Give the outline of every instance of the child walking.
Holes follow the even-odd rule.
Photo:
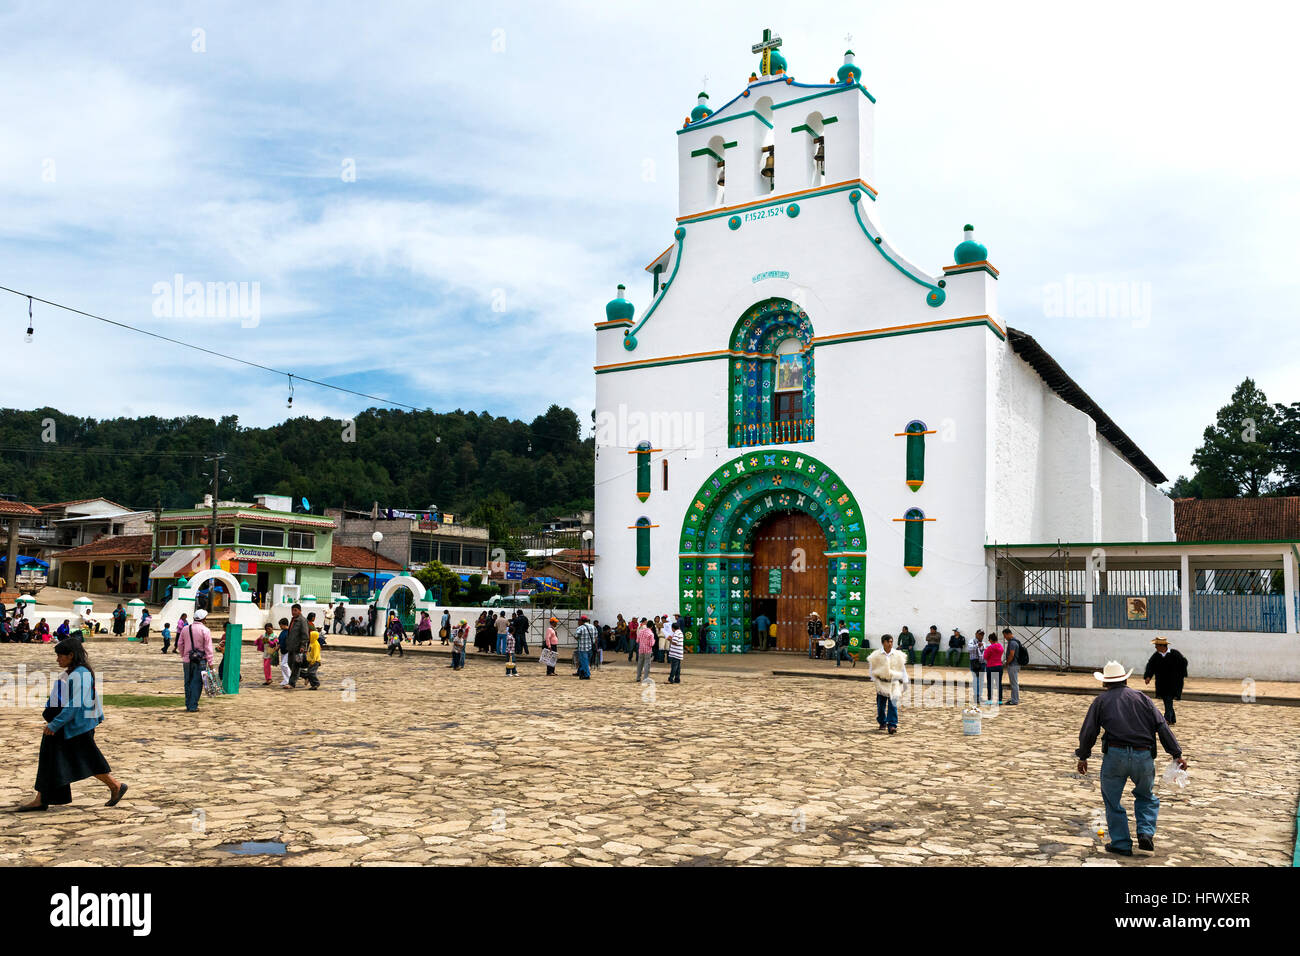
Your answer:
[[[270,685],[272,680],[271,674],[272,662],[271,658],[276,644],[272,625],[268,622],[264,627],[264,631],[255,642],[255,648],[262,653],[264,677],[264,686]]]

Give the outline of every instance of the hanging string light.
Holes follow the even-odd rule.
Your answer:
[[[293,379],[294,377],[292,373],[288,373],[289,385],[289,390],[287,407],[291,409],[293,404],[293,398],[294,388]]]
[[[33,314],[32,297],[28,295],[29,313],[29,319],[25,337],[26,343],[31,344],[33,340],[34,329],[33,326]]]

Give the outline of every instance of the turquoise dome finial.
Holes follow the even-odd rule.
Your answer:
[[[788,67],[787,61],[778,49],[772,49],[770,52],[769,66],[771,75],[783,74],[787,71]]]
[[[622,284],[618,284],[616,297],[606,304],[607,321],[632,320],[635,311],[633,304],[624,297],[626,287]]]
[[[690,116],[692,122],[697,122],[708,117],[713,112],[707,104],[708,96],[707,92],[701,91],[698,95],[698,105],[692,109]]]
[[[861,76],[861,69],[854,64],[854,54],[852,50],[846,50],[844,63],[836,73],[840,83],[856,83],[860,82]]]
[[[964,240],[954,249],[954,262],[959,265],[987,261],[987,247],[974,240],[974,227],[967,223],[964,227]]]

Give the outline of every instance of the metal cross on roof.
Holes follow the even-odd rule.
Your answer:
[[[762,75],[770,75],[770,61],[771,51],[781,46],[782,42],[781,37],[773,35],[771,29],[764,29],[762,41],[752,46],[752,53],[762,53],[762,60],[761,71]]]

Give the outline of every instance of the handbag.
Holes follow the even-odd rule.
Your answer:
[[[545,666],[553,668],[557,665],[558,659],[558,655],[556,649],[552,648],[544,648],[539,655],[539,663]]]

